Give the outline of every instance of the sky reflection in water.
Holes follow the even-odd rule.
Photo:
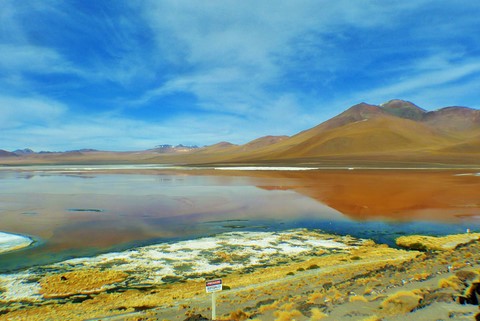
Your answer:
[[[1,271],[39,264],[49,263],[73,257],[86,256],[104,252],[160,242],[189,239],[237,230],[272,231],[299,227],[318,228],[330,233],[349,234],[391,244],[398,235],[417,233],[428,234],[445,234],[455,232],[464,232],[466,228],[477,229],[479,225],[479,198],[474,199],[480,190],[480,178],[471,176],[455,176],[451,173],[412,175],[403,173],[400,177],[382,174],[334,172],[324,173],[262,173],[209,175],[185,174],[178,172],[143,175],[133,174],[25,172],[0,171],[0,231],[30,235],[38,242],[36,247],[3,255],[0,262]],[[436,195],[445,198],[437,188],[447,181],[451,184],[453,198],[445,201],[452,208],[440,207]],[[383,196],[383,206],[376,208],[370,202],[381,202],[369,194],[392,193],[392,199],[398,198],[398,205]],[[460,186],[466,186],[471,193],[464,192],[461,199],[455,196]],[[423,201],[419,203],[408,192],[416,188]],[[431,212],[442,213],[437,219],[431,219]],[[422,184],[426,179],[432,181],[430,194],[428,185]],[[363,189],[356,188],[369,182],[374,185]],[[415,213],[420,221],[417,221],[405,213]]]

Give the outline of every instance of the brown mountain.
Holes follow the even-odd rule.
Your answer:
[[[442,149],[441,150],[441,151],[451,153],[458,153],[479,154],[480,156],[480,135],[474,137],[473,138],[467,139],[463,142],[457,144],[451,145]]]
[[[344,112],[317,126],[274,144],[258,149],[254,152],[238,155],[230,160],[243,162],[250,161],[260,162],[264,161],[303,162],[342,161],[347,162],[352,159],[359,160],[363,163],[382,162],[410,163],[414,162],[441,163],[480,163],[480,157],[476,159],[475,155],[480,153],[480,111],[464,107],[447,107],[436,111],[428,112],[410,102],[399,100],[392,100],[379,106],[362,103],[353,106]]]
[[[257,150],[261,150],[271,145],[273,145],[288,138],[288,136],[265,136],[251,141],[243,145],[236,145],[225,141],[193,150],[182,154],[174,153],[158,155],[150,155],[151,157],[147,159],[148,162],[161,163],[191,164],[214,163],[219,163],[230,162],[234,159],[244,157],[247,155],[254,155]]]
[[[431,126],[453,134],[456,134],[468,131],[474,131],[480,129],[480,110],[477,110],[465,107],[447,107],[437,111],[427,112],[424,116],[422,120]]]
[[[396,99],[377,106],[365,103],[354,105],[342,113],[310,129],[301,132],[293,136],[267,136],[256,139],[243,145],[236,145],[224,142],[180,153],[157,153],[150,151],[123,153],[92,152],[79,155],[65,155],[59,154],[42,156],[28,155],[19,157],[22,161],[27,159],[44,162],[54,161],[58,163],[65,157],[65,162],[79,161],[84,162],[119,162],[197,164],[211,164],[272,163],[295,164],[345,165],[408,166],[425,164],[467,165],[480,165],[480,111],[465,107],[448,107],[433,111],[427,111],[410,102]]]
[[[289,138],[289,136],[264,136],[249,142],[241,146],[241,150],[244,151],[250,151],[269,146],[283,141]]]

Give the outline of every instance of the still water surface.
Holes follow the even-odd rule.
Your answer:
[[[436,173],[404,173],[328,171],[290,172],[227,173],[217,174],[213,171],[198,172],[166,171],[137,174],[133,173],[52,171],[30,171],[0,170],[0,231],[28,235],[36,241],[34,247],[0,255],[0,271],[9,271],[30,266],[55,262],[74,257],[88,256],[143,245],[189,239],[232,231],[274,231],[300,227],[321,229],[329,233],[348,234],[358,237],[372,238],[378,242],[392,244],[399,235],[417,233],[439,235],[466,231],[466,227],[474,231],[480,229],[480,178],[473,173],[442,172]]]

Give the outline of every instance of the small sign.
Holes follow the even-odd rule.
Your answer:
[[[206,291],[207,293],[211,293],[215,292],[222,291],[222,280],[220,279],[215,279],[217,280],[206,281]]]

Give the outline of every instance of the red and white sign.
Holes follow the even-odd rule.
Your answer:
[[[218,279],[214,280],[206,281],[206,291],[207,293],[211,293],[215,292],[222,291],[222,281],[221,279]]]

